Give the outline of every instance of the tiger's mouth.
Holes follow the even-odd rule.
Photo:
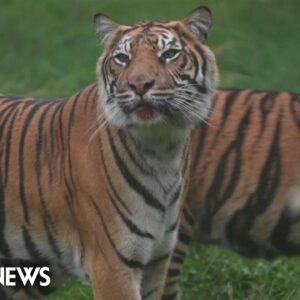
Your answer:
[[[161,113],[160,109],[157,107],[148,103],[142,102],[140,102],[133,111],[137,118],[143,121],[149,121],[157,119],[159,116],[160,118]]]
[[[148,121],[157,121],[166,114],[166,108],[165,110],[166,103],[159,103],[145,97],[143,98],[129,102],[130,103],[119,102],[119,106],[120,106],[122,110],[126,115],[134,117],[137,121],[147,122]]]

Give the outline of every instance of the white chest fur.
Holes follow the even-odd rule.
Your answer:
[[[152,192],[152,197],[161,203],[163,209],[159,209],[151,206],[145,200],[145,196],[139,194],[132,189],[131,193],[134,205],[133,206],[133,212],[132,221],[139,226],[140,231],[144,233],[144,237],[134,234],[129,234],[129,238],[125,241],[128,250],[128,254],[144,264],[163,256],[169,253],[174,246],[177,235],[177,223],[181,205],[180,199],[183,188],[181,175],[176,174],[176,177],[169,174],[167,179],[165,176],[154,179],[141,179],[147,190]],[[162,184],[167,182],[171,184]]]
[[[131,188],[129,192],[129,197],[131,200],[132,217],[131,218],[132,222],[137,225],[143,234],[134,234],[127,229],[128,238],[123,241],[123,249],[127,249],[127,255],[132,258],[141,262],[145,265],[152,261],[169,254],[175,245],[177,234],[177,228],[181,205],[184,182],[182,170],[186,159],[183,152],[184,144],[182,140],[176,144],[176,150],[161,154],[157,153],[148,147],[149,152],[141,147],[132,146],[135,157],[139,158],[140,169],[133,167],[132,170],[139,185],[139,188]],[[166,149],[163,144],[159,144],[158,151],[165,151]]]

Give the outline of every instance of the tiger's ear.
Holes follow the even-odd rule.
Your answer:
[[[212,25],[212,14],[209,8],[204,6],[202,6],[195,9],[188,14],[183,20],[185,24],[190,30],[190,31],[198,37],[203,43],[206,39],[208,30],[209,30]]]
[[[96,32],[102,41],[105,42],[109,36],[119,25],[118,23],[117,23],[107,16],[103,14],[99,13],[97,13],[94,17],[94,23]]]

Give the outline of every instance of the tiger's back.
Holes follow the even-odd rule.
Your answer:
[[[178,240],[168,272],[168,278],[163,299],[175,299],[177,278],[180,274],[180,267],[184,259],[191,238],[203,243],[212,243],[225,245],[241,254],[246,256],[271,258],[281,255],[290,256],[300,254],[300,236],[299,232],[300,220],[300,151],[300,95],[289,93],[280,93],[247,89],[243,90],[235,89],[224,89],[217,92],[214,106],[210,118],[198,128],[192,132],[191,179],[181,222]]]

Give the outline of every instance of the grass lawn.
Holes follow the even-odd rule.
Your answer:
[[[250,87],[264,89],[286,90],[300,93],[300,0],[210,0],[204,1],[184,0],[150,0],[146,1],[132,0],[123,1],[119,0],[45,0],[41,1],[31,0],[0,0],[0,92],[5,93],[38,96],[47,98],[71,94],[85,85],[95,80],[95,62],[101,51],[94,32],[92,17],[95,12],[104,12],[120,22],[133,22],[140,19],[154,18],[179,18],[197,5],[208,5],[214,13],[214,26],[209,36],[208,43],[216,54],[221,72],[221,86]],[[227,250],[217,247],[193,245],[185,265],[181,283],[181,289],[186,298],[191,300],[206,299],[263,299],[300,299],[300,261],[296,259],[282,259],[271,262],[244,259]],[[48,299],[52,300],[71,299],[92,299],[91,291],[87,285],[69,281]]]

